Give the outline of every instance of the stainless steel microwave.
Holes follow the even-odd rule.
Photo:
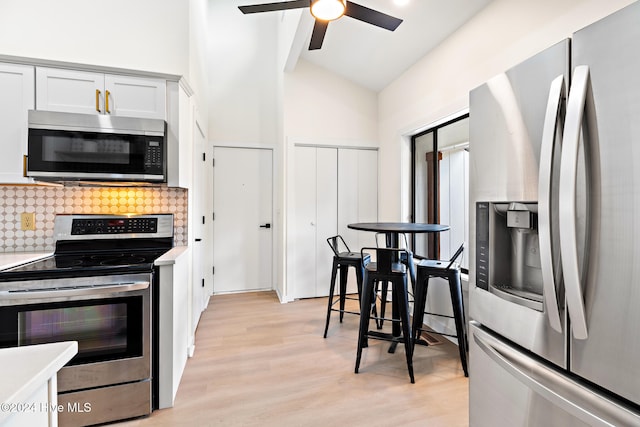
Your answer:
[[[93,181],[166,182],[166,124],[164,120],[154,119],[143,119],[126,117],[29,110],[28,115],[28,153],[26,161],[26,176],[45,181],[69,181],[80,180]]]

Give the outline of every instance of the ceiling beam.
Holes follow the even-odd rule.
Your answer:
[[[292,19],[297,15],[297,24],[294,31],[288,48],[288,52],[284,67],[284,72],[290,72],[294,70],[303,51],[307,47],[314,23],[314,19],[307,9],[301,9],[298,14],[294,14],[289,12],[284,14],[283,22],[287,18]]]

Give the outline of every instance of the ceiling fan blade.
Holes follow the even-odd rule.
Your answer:
[[[238,6],[239,9],[245,14],[265,12],[285,10],[292,9],[308,7],[310,6],[310,0],[295,0],[293,1],[287,1],[281,2],[252,5]]]
[[[313,30],[309,47],[309,50],[317,50],[321,48],[323,43],[324,38],[328,27],[329,21],[322,21],[316,18]]]
[[[382,28],[393,31],[403,22],[403,20],[366,7],[349,1],[347,1],[346,6],[345,15],[353,18],[373,25]]]

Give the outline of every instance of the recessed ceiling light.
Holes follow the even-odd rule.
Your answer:
[[[409,4],[410,0],[393,0],[396,5],[399,6],[407,6],[405,5]]]

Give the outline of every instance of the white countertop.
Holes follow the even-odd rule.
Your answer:
[[[158,266],[175,264],[175,260],[181,256],[186,253],[189,248],[188,246],[176,246],[155,260],[154,264]]]
[[[52,377],[70,360],[77,354],[78,346],[77,341],[68,341],[53,343],[0,349],[0,375],[2,379],[0,383],[0,404],[16,404],[25,403],[34,392]],[[0,411],[0,423],[13,413],[5,411]]]
[[[6,269],[47,257],[52,255],[54,253],[48,252],[15,252],[11,253],[0,253],[0,270]]]

